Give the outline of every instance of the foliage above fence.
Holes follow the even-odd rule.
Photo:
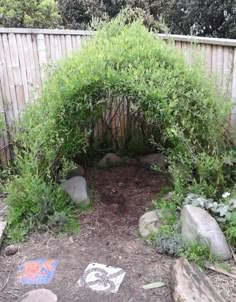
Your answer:
[[[25,0],[0,0],[0,27],[10,27],[47,28],[56,28],[60,24],[61,20],[61,16],[60,16],[57,8],[57,4],[55,0],[33,0],[29,1]]]
[[[168,27],[168,32],[175,34],[205,36],[209,37],[228,38],[236,39],[236,7],[235,0],[214,1],[210,0],[151,0],[147,1],[133,0],[82,0],[58,0],[59,7],[63,20],[65,26],[69,28],[78,29],[87,29],[91,26],[92,18],[109,20],[119,14],[123,7],[128,6],[133,10],[137,9],[142,11],[147,24],[161,24],[165,23],[166,33]]]

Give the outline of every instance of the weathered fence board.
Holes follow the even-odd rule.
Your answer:
[[[4,118],[8,126],[12,127],[13,122],[25,108],[25,104],[36,98],[40,91],[45,75],[45,67],[54,61],[69,55],[74,51],[80,48],[83,42],[95,34],[94,32],[84,31],[63,30],[31,29],[0,28],[0,113]],[[195,37],[175,35],[167,35],[161,34],[160,37],[165,40],[172,40],[176,46],[184,55],[187,63],[192,64],[194,60],[194,54],[199,53],[205,61],[205,69],[208,74],[214,73],[217,81],[221,90],[232,99],[234,105],[231,116],[231,120],[232,124],[236,125],[236,40]],[[0,138],[0,158],[4,163],[10,158],[9,143],[9,135],[6,131]],[[124,135],[124,126],[126,123],[126,113],[112,121],[113,130],[120,136]],[[98,124],[96,131],[100,136],[102,126]],[[121,111],[125,112],[125,104],[122,105]]]

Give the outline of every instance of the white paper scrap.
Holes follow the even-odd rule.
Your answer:
[[[116,293],[118,290],[124,278],[126,273],[123,269],[105,265],[103,264],[96,263],[92,263],[87,266],[87,267],[83,275],[79,280],[78,282],[80,287],[87,287],[95,291],[103,292]]]

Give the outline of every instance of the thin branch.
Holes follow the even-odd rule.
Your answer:
[[[13,269],[11,269],[8,274],[8,276],[5,283],[4,284],[0,290],[1,293],[5,288],[7,285],[9,281],[12,270]]]
[[[222,269],[218,267],[216,267],[208,263],[205,263],[205,267],[209,269],[218,273],[224,274],[225,275],[231,278],[236,279],[236,275],[229,273]]]
[[[233,250],[231,246],[230,245],[230,249],[234,260],[235,265],[236,263],[236,255],[235,255]]]
[[[7,144],[1,148],[0,147],[0,151],[4,150],[6,148],[11,145],[12,145],[14,144],[10,142]]]

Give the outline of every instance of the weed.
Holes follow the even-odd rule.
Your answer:
[[[194,262],[195,263],[203,269],[206,261],[212,263],[213,263],[217,260],[215,258],[211,253],[209,247],[201,244],[198,242],[194,242],[187,245],[186,246],[179,254],[181,256],[186,258],[190,261]]]

